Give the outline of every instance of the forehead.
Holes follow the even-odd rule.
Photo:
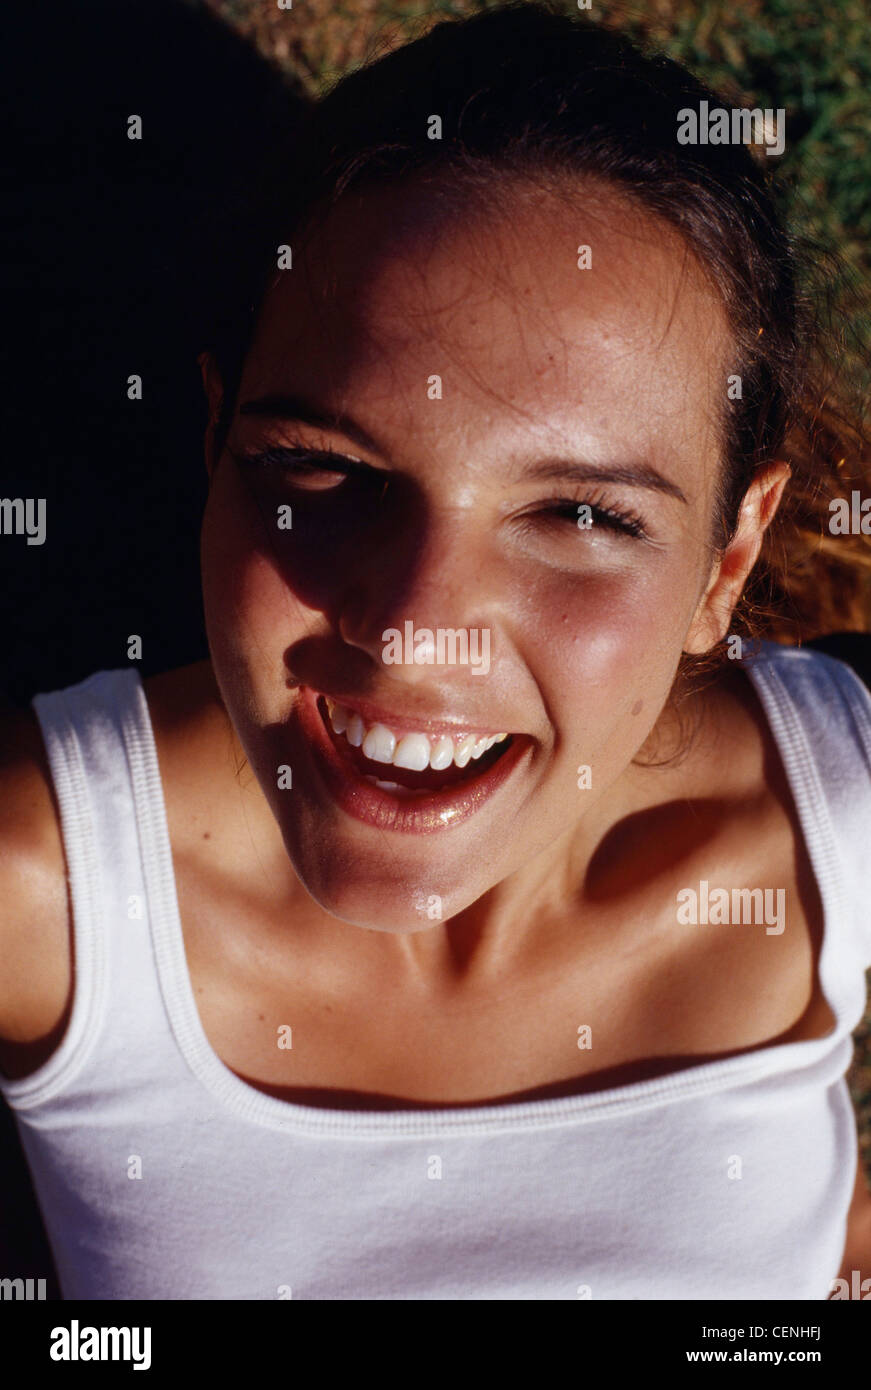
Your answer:
[[[245,373],[246,384],[259,390],[291,390],[339,410],[377,410],[427,430],[420,409],[440,431],[499,418],[499,427],[554,435],[581,430],[593,445],[618,429],[625,444],[648,445],[656,438],[699,442],[700,431],[712,440],[716,408],[724,395],[730,337],[723,303],[681,236],[667,223],[601,183],[579,183],[558,193],[517,181],[493,201],[440,199],[437,187],[380,191],[341,201],[266,295]],[[442,381],[437,422],[428,406],[427,383],[436,374]]]

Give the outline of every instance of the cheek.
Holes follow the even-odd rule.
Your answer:
[[[206,506],[201,537],[201,563],[204,610],[210,646],[219,678],[227,664],[249,670],[254,677],[260,669],[272,675],[277,663],[280,670],[285,649],[305,629],[307,610],[290,590],[275,557],[267,552],[263,544],[263,520],[242,490],[228,488],[215,482]]]
[[[658,717],[671,689],[695,599],[685,580],[678,584],[677,565],[657,556],[657,564],[638,572],[584,578],[567,585],[564,577],[538,586],[530,612],[535,615],[529,627],[524,658],[534,672],[566,752],[605,756],[609,747],[633,757]]]

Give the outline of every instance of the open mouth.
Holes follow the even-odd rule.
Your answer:
[[[512,736],[505,733],[495,735],[429,736],[423,733],[398,735],[385,725],[376,723],[367,726],[360,716],[323,696],[318,696],[317,707],[334,748],[356,774],[382,790],[404,799],[447,791],[472,782],[490,770],[512,745]]]
[[[398,720],[395,729],[376,721],[364,702],[355,711],[308,687],[299,687],[298,718],[312,772],[333,801],[350,816],[382,830],[424,834],[459,825],[498,793],[535,744],[529,736],[466,727],[461,729],[452,723],[429,724],[424,732]]]

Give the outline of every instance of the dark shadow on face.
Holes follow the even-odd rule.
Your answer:
[[[389,625],[412,591],[419,557],[427,542],[427,502],[422,487],[406,475],[369,470],[358,478],[353,475],[336,489],[307,492],[291,489],[281,482],[247,481],[260,518],[260,540],[255,550],[272,562],[291,596],[309,608],[325,615],[330,635],[307,636],[289,646],[283,655],[293,680],[320,689],[344,689],[363,694],[380,671],[365,652],[341,640],[342,621],[353,623],[364,612],[368,629],[379,630]],[[276,525],[277,508],[284,503],[292,507],[292,528],[282,532]]]
[[[243,191],[259,148],[291,129],[303,111],[302,95],[209,12],[178,0],[40,0],[39,5],[6,5],[0,13],[6,190],[0,253],[5,268],[2,373],[4,397],[3,497],[45,499],[46,543],[29,546],[23,536],[5,536],[0,547],[3,648],[0,699],[24,705],[35,692],[59,689],[94,672],[126,665],[129,633],[143,638],[143,676],[205,656],[196,536],[207,488],[201,453],[205,411],[196,359],[232,276],[227,207],[246,207]],[[47,1279],[48,1298],[60,1297],[51,1258],[10,1111],[0,1102],[0,1265],[4,1274]],[[142,116],[142,140],[127,139],[129,116]],[[128,376],[142,377],[142,400],[128,399]]]
[[[283,485],[251,486],[251,492],[262,526],[259,552],[273,561],[293,595],[310,607],[322,611],[336,627],[349,595],[365,594],[369,601],[384,593],[390,607],[401,604],[409,589],[420,550],[426,544],[427,504],[423,490],[414,480],[402,474],[368,471],[360,478],[350,477],[336,489],[306,493]],[[275,526],[276,508],[284,502],[292,507],[292,528],[284,533]]]

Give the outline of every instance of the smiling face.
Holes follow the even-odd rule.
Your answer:
[[[614,798],[666,705],[682,650],[703,649],[721,634],[706,628],[714,496],[720,463],[714,416],[725,391],[729,338],[723,307],[676,233],[607,188],[580,185],[571,201],[518,182],[503,212],[470,203],[459,217],[435,193],[381,192],[342,201],[265,297],[226,446],[213,468],[202,542],[205,610],[214,668],[230,717],[280,828],[295,870],[314,898],[336,917],[378,930],[417,931],[449,918],[567,834],[597,805]],[[591,246],[591,267],[579,269],[578,246]],[[213,408],[221,389],[210,371]]]

